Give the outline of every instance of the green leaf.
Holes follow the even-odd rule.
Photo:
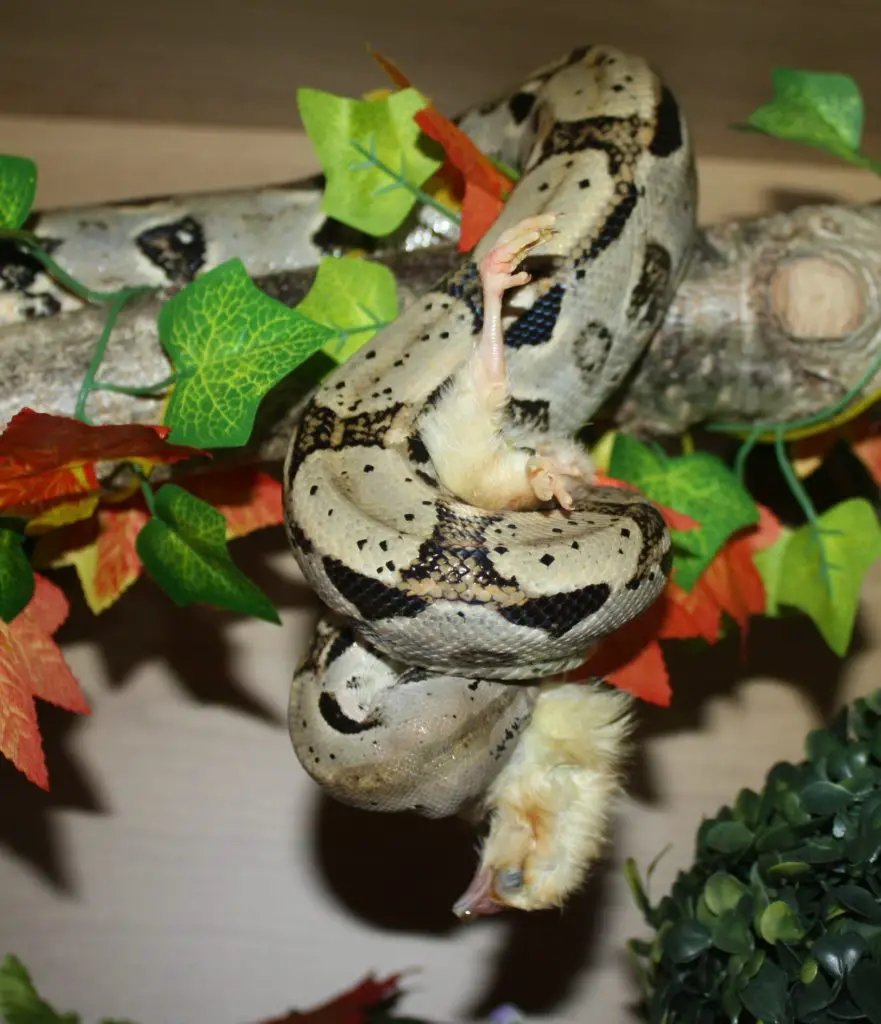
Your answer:
[[[743,955],[749,954],[754,948],[753,936],[749,921],[740,916],[736,910],[729,910],[722,914],[712,928],[712,942],[715,947],[730,954]]]
[[[33,160],[17,156],[0,155],[0,228],[15,230],[19,229],[27,218],[35,199],[37,180],[37,167]]]
[[[837,504],[819,517],[821,540],[830,569],[828,585],[823,576],[820,553],[815,535],[808,523],[794,532],[786,547],[775,594],[777,602],[799,609],[811,617],[830,648],[840,656],[844,656],[850,643],[863,580],[867,570],[881,555],[881,528],[873,508],[864,498],[853,498]]]
[[[296,308],[299,313],[334,331],[334,337],[324,345],[323,351],[339,363],[343,363],[381,329],[393,321],[399,313],[395,278],[391,271],[380,263],[348,257],[327,257],[321,261],[315,280],[309,292]]]
[[[841,979],[856,967],[868,950],[865,939],[856,932],[847,932],[839,934],[826,934],[817,939],[811,950],[812,955],[828,975],[835,980]]]
[[[881,965],[865,960],[858,964],[848,977],[847,985],[848,991],[854,1002],[871,1024],[881,1024]]]
[[[661,452],[653,450],[630,435],[617,434],[612,454],[609,475],[635,486],[653,501],[687,515],[702,525],[698,530],[672,532],[673,541],[679,549],[676,559],[676,583],[688,592],[728,538],[738,530],[758,522],[759,514],[755,501],[733,472],[721,459],[707,452],[700,452],[669,458]]]
[[[768,869],[768,875],[774,879],[783,878],[793,878],[810,873],[812,869],[810,864],[804,861],[789,860],[771,865]]]
[[[830,894],[839,904],[864,918],[875,923],[881,923],[881,905],[867,889],[852,884],[840,886],[832,890]]]
[[[864,115],[863,102],[859,87],[851,76],[838,73],[815,72],[779,67],[772,72],[774,95],[771,101],[754,111],[747,119],[748,126],[777,138],[796,142],[820,149],[861,166],[870,166],[871,162],[860,152]]]
[[[762,938],[767,942],[773,944],[778,942],[791,943],[800,940],[805,934],[796,914],[786,901],[778,900],[766,907],[761,916],[759,924],[759,931]]]
[[[169,439],[172,443],[206,447],[243,445],[249,441],[258,405],[268,391],[326,343],[334,332],[261,292],[252,281],[240,259],[231,259],[196,279],[164,305],[159,316],[159,335],[175,366],[176,380],[163,422],[172,427]]]
[[[850,805],[853,801],[853,796],[848,790],[838,784],[822,780],[817,780],[805,786],[800,795],[800,802],[804,809],[813,815],[822,816],[832,814]]]
[[[635,859],[631,857],[626,859],[622,869],[634,902],[647,922],[651,924],[652,914],[652,908],[639,872]]]
[[[324,213],[352,227],[377,237],[388,235],[399,227],[416,203],[418,190],[442,165],[442,151],[424,137],[412,116],[427,105],[428,100],[413,88],[398,91],[383,99],[370,101],[348,99],[315,89],[300,88],[297,93],[298,108],[306,131],[314,145],[326,177],[326,187],[322,208]]]
[[[812,968],[802,974],[807,974],[810,978],[802,977],[801,982],[794,987],[792,995],[793,999],[793,1005],[799,1021],[810,1021],[829,1006],[835,999],[835,992],[825,976],[817,972],[818,965],[815,960],[811,960]]]
[[[757,974],[741,992],[741,1000],[748,1011],[758,1020],[766,1024],[787,1024],[792,1018],[787,996],[787,979],[785,973],[776,965],[766,961]]]
[[[41,999],[26,968],[14,955],[7,955],[0,968],[0,1015],[7,1024],[78,1024],[79,1017],[73,1013],[60,1014],[47,1003]]]
[[[663,945],[665,954],[675,963],[685,963],[695,959],[712,946],[710,931],[696,921],[686,919],[677,923],[663,935]]]
[[[0,527],[0,618],[8,624],[29,604],[35,588],[35,577],[30,561],[22,548],[25,538],[21,533]]]
[[[233,563],[226,546],[226,520],[217,509],[174,484],[166,484],[156,493],[154,514],[138,535],[136,542],[137,554],[155,580],[180,607],[195,602],[204,602],[276,623],[281,622],[272,603]]]
[[[754,835],[743,823],[736,821],[725,821],[716,823],[706,832],[706,843],[713,850],[720,853],[733,855],[741,853],[748,848],[753,841]]]
[[[708,879],[704,889],[704,896],[708,906],[712,913],[718,916],[726,911],[735,909],[743,896],[749,892],[748,888],[734,876],[724,872],[716,872]]]

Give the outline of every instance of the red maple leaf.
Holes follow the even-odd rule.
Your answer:
[[[207,453],[195,448],[168,444],[164,439],[170,431],[168,427],[134,424],[108,425],[89,425],[70,417],[41,413],[25,408],[15,415],[0,436],[0,508],[10,513],[28,516],[71,497],[99,491],[99,486],[95,466],[96,462],[140,459],[164,463],[172,463]]]
[[[370,975],[358,985],[330,1001],[310,1011],[303,1012],[295,1011],[261,1022],[261,1024],[363,1024],[367,1019],[367,1011],[394,997],[399,994],[398,982],[401,975],[393,975],[385,979],[379,980]]]
[[[501,172],[467,135],[440,112],[431,102],[414,115],[414,119],[425,134],[444,148],[446,161],[440,173],[457,195],[462,195],[461,227],[458,251],[467,252],[474,248],[497,218],[513,186],[511,179]],[[371,50],[373,56],[399,88],[410,88],[412,83],[390,60]]]
[[[40,563],[55,566],[74,565],[90,609],[97,615],[110,607],[142,575],[143,567],[136,550],[137,537],[149,517],[142,495],[138,493],[123,502],[102,504],[91,518],[57,529],[41,538],[36,552]],[[244,466],[191,476],[179,484],[201,499],[215,506],[227,520],[227,540],[242,537],[264,527],[276,525],[284,521],[280,482],[257,466]]]
[[[593,656],[583,665],[566,675],[567,680],[601,678],[645,701],[663,706],[669,706],[672,696],[668,673],[658,637],[665,613],[663,596],[641,615],[607,637]]]
[[[80,688],[52,637],[67,617],[69,605],[61,589],[42,576],[37,575],[34,595],[25,609],[9,624],[0,621],[0,751],[32,782],[48,791],[49,785],[35,705],[36,697],[72,712],[88,715],[90,709]]]

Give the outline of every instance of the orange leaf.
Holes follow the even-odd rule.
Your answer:
[[[565,674],[564,678],[569,681],[597,677],[631,693],[638,698],[662,706],[669,706],[672,694],[663,653],[657,639],[665,611],[661,598],[654,605],[603,640],[596,653],[577,669]]]
[[[366,1012],[398,994],[398,982],[400,975],[394,975],[382,980],[377,980],[370,974],[366,979],[350,990],[330,1001],[310,1011],[303,1012],[293,1011],[279,1017],[262,1022],[262,1024],[321,1024],[363,1024],[368,1019]]]
[[[691,592],[686,592],[672,581],[668,584],[660,600],[664,613],[658,636],[665,639],[685,639],[700,637],[710,643],[715,643],[718,638],[722,610],[713,593],[705,584],[706,570],[698,580]]]
[[[881,486],[881,436],[878,432],[877,424],[861,425],[862,428],[857,435],[856,429],[852,431],[850,436],[852,450],[863,464],[875,482]]]
[[[99,485],[95,469],[95,462],[142,458],[158,462],[172,463],[205,453],[195,448],[169,444],[164,440],[171,428],[134,424],[91,426],[73,418],[41,413],[25,408],[15,415],[0,438],[0,509],[17,509],[19,514],[37,511],[63,500],[98,490]]]
[[[136,538],[149,519],[147,511],[138,507],[110,507],[99,509],[96,517],[90,523],[92,537],[85,543],[70,547],[53,565],[74,565],[89,608],[96,615],[110,608],[140,577],[143,567],[137,555],[135,546]]]
[[[729,614],[740,626],[742,645],[746,641],[748,622],[751,615],[762,615],[766,606],[766,595],[764,583],[753,560],[754,548],[750,537],[746,535],[731,540],[721,550],[704,572],[702,582],[720,608]]]
[[[474,248],[497,218],[514,183],[491,162],[465,133],[444,116],[433,104],[429,104],[414,115],[414,120],[427,136],[442,146],[446,155],[446,163],[440,172],[458,193],[464,189],[458,250],[464,253]],[[390,60],[371,50],[372,55],[399,88],[409,88],[413,84]]]
[[[757,502],[757,507],[759,511],[759,521],[747,533],[754,551],[759,551],[771,546],[777,542],[783,530],[782,524],[772,510]]]
[[[473,249],[483,237],[498,217],[513,186],[513,182],[497,168],[478,148],[465,133],[441,114],[432,104],[416,113],[413,118],[425,134],[443,147],[448,160],[465,179],[458,252],[467,252]]]
[[[38,698],[75,713],[88,714],[90,709],[80,688],[52,637],[67,617],[69,606],[62,590],[38,574],[33,597],[27,607],[9,624],[0,622],[0,750],[30,781],[48,791],[49,784],[34,700]]]

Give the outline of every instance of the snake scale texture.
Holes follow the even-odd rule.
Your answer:
[[[292,683],[289,724],[296,754],[307,771],[326,791],[347,804],[380,811],[410,810],[431,817],[480,813],[517,750],[526,745],[549,681],[584,663],[596,643],[644,611],[664,587],[671,563],[670,539],[659,511],[639,495],[582,482],[569,509],[552,498],[525,505],[494,498],[492,481],[468,493],[456,484],[479,454],[482,406],[473,414],[462,394],[472,389],[476,354],[489,329],[482,268],[519,225],[543,219],[554,224],[524,260],[530,281],[508,291],[502,322],[506,379],[503,432],[510,457],[560,450],[604,406],[643,353],[681,279],[695,230],[696,176],[688,130],[673,95],[643,60],[606,46],[586,46],[534,72],[518,90],[463,116],[458,123],[484,150],[522,173],[502,213],[473,253],[325,381],[310,402],[293,438],[285,467],[286,522],[295,558],[327,609]],[[510,864],[506,876],[523,889],[523,864]],[[596,680],[580,687],[585,694],[603,689]]]

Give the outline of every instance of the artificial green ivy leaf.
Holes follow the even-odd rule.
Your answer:
[[[0,619],[9,623],[30,603],[35,587],[35,576],[30,562],[22,547],[25,539],[23,535],[13,530],[0,527]]]
[[[758,522],[759,514],[755,501],[733,472],[721,459],[707,452],[695,452],[687,455],[671,457],[642,443],[630,435],[617,434],[611,458],[610,475],[635,486],[651,500],[689,516],[702,525],[699,530],[673,531],[673,539],[679,550],[675,559],[677,585],[689,591],[729,537],[738,530]]]
[[[799,941],[805,934],[796,914],[786,901],[778,900],[768,905],[761,915],[759,922],[759,933],[766,942],[773,944],[778,942],[789,943]]]
[[[785,558],[787,548],[794,531],[787,527],[782,527],[780,534],[773,544],[754,553],[753,557],[754,563],[762,579],[766,594],[766,609],[764,613],[766,617],[776,617],[780,615],[780,603],[778,597],[782,581]]]
[[[864,116],[863,101],[859,87],[851,76],[838,73],[815,72],[779,67],[772,72],[773,98],[750,115],[747,120],[748,126],[772,136],[818,148],[855,164],[871,167],[873,162],[860,152]]]
[[[873,508],[864,498],[853,498],[837,504],[819,517],[821,552],[815,534],[809,523],[795,531],[788,539],[776,581],[775,602],[799,609],[810,616],[830,648],[840,656],[844,656],[850,643],[863,580],[867,570],[881,555],[881,528]],[[829,568],[827,582],[822,571],[823,556]]]
[[[27,218],[35,199],[37,180],[37,168],[35,162],[25,157],[9,155],[0,155],[0,228],[10,230],[18,230]]]
[[[18,958],[8,954],[0,967],[0,1015],[6,1024],[78,1024],[80,1018],[74,1013],[60,1014],[40,997],[27,970]]]
[[[177,485],[165,483],[156,494],[153,516],[141,530],[136,541],[137,554],[150,574],[179,607],[200,601],[276,623],[281,622],[272,603],[233,563],[226,546],[226,520],[218,510]]]
[[[792,1018],[787,992],[788,988],[786,975],[778,966],[766,960],[757,974],[741,992],[741,1001],[748,1011],[758,1020],[766,1024],[789,1024]]]
[[[398,228],[412,209],[417,199],[416,191],[442,166],[442,150],[424,136],[412,116],[427,105],[428,100],[413,88],[401,90],[379,100],[352,100],[314,89],[302,88],[297,91],[298,108],[306,131],[314,145],[326,177],[326,185],[322,208],[324,213],[350,226],[376,237],[388,235]]]
[[[240,259],[229,260],[198,278],[164,304],[158,319],[160,338],[175,366],[176,380],[162,421],[171,427],[170,442],[201,447],[241,446],[249,441],[258,405],[268,391],[326,343],[332,335],[331,329],[314,321],[258,290]]]
[[[339,363],[344,362],[384,327],[391,323],[398,315],[398,304],[395,278],[392,272],[380,263],[348,257],[326,257],[319,265],[315,280],[307,295],[297,306],[297,312],[334,331],[334,337],[323,346],[323,351]]]

